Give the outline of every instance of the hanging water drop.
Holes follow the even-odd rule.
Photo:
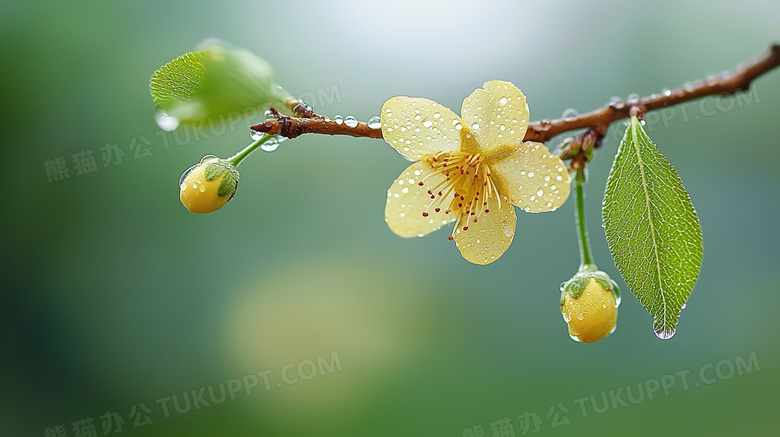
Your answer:
[[[278,149],[280,143],[286,140],[286,137],[277,136],[268,140],[268,141],[261,145],[260,144],[260,149],[266,152],[272,152]]]
[[[251,138],[255,141],[257,141],[264,137],[265,134],[261,132],[260,132],[250,129],[250,134]]]
[[[367,124],[369,128],[375,129],[379,129],[381,126],[381,120],[379,116],[374,116],[369,119]]]
[[[676,330],[672,329],[667,331],[655,332],[655,334],[659,339],[666,340],[671,338],[675,335],[676,331]]]
[[[347,116],[344,120],[344,124],[347,126],[351,128],[355,128],[358,124],[358,123],[357,119],[353,116]]]
[[[565,119],[572,118],[576,117],[578,115],[578,111],[572,108],[567,108],[563,113],[561,117]]]
[[[336,115],[335,117],[334,115],[333,121],[334,121],[339,125],[341,125],[343,123],[343,119],[341,115]]]
[[[170,116],[166,112],[162,111],[155,112],[155,121],[158,126],[164,131],[169,132],[175,130],[179,125],[179,120],[175,117]]]

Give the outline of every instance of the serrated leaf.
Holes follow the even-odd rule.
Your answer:
[[[237,184],[237,179],[235,175],[232,171],[225,171],[218,191],[218,195],[221,196],[233,195]]]
[[[668,339],[675,334],[679,315],[692,291],[700,270],[702,259],[702,235],[698,217],[679,176],[667,159],[658,151],[635,116],[633,117],[620,145],[608,179],[603,205],[603,221],[608,244],[616,265],[631,291],[654,318],[653,328],[659,338]]]
[[[200,50],[185,54],[169,62],[153,73],[150,84],[151,95],[157,107],[167,115],[182,123],[189,123],[209,119],[220,122],[249,111],[257,112],[261,108],[273,106],[283,112],[289,112],[289,102],[295,99],[275,83],[271,66],[263,59],[248,51],[222,43],[211,42]]]
[[[213,180],[221,174],[226,170],[225,165],[221,163],[217,163],[213,164],[209,164],[206,168],[205,175],[206,180]]]
[[[163,66],[152,75],[150,86],[152,97],[157,107],[168,110],[174,105],[182,101],[187,101],[197,95],[202,85],[205,68],[203,64],[206,57],[206,51],[200,51],[185,54],[171,61]]]

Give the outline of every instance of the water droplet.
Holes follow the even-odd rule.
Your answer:
[[[506,97],[502,97],[499,99],[499,103],[501,106],[506,105],[507,101],[507,99]]]
[[[429,119],[425,119],[422,124],[424,127],[429,128],[432,126],[433,122]]]
[[[615,105],[621,102],[622,100],[621,98],[617,96],[612,96],[609,101],[609,105]]]
[[[581,341],[577,336],[570,334],[569,333],[570,338],[575,341],[577,342],[581,342]]]
[[[542,195],[543,197],[544,191],[541,189],[540,189],[537,191],[537,195],[541,197]]]
[[[627,96],[627,100],[626,102],[630,104],[636,103],[639,99],[639,94],[635,93],[632,93]]]
[[[379,129],[381,126],[381,121],[380,117],[376,116],[369,118],[368,124],[367,122],[368,127],[375,129]]]
[[[160,128],[165,131],[168,132],[175,130],[179,125],[179,120],[176,118],[169,115],[163,111],[159,111],[155,113],[155,121]]]
[[[351,128],[355,128],[358,124],[358,123],[357,119],[353,116],[347,116],[344,120],[344,124],[347,126]]]
[[[479,129],[479,124],[475,122],[475,123],[472,124],[471,128],[475,130]]]
[[[260,132],[250,129],[250,134],[251,138],[255,141],[257,141],[264,137],[265,134],[261,132]]]
[[[437,119],[441,117],[441,114],[437,112],[433,114],[433,117]]]
[[[562,116],[564,119],[568,118],[572,118],[577,116],[578,115],[578,111],[572,108],[569,108],[564,111]]]
[[[277,136],[268,140],[264,144],[260,145],[260,149],[266,152],[272,152],[278,149],[280,143],[286,140],[286,137]]]
[[[672,329],[667,331],[655,332],[655,334],[659,339],[666,340],[671,338],[675,335],[676,331],[676,330]]]
[[[186,188],[186,185],[185,180],[188,175],[197,165],[197,164],[186,169],[180,176],[178,182],[179,186],[182,191]]]
[[[341,125],[343,123],[343,119],[342,116],[338,115],[337,115],[332,119],[339,125]]]
[[[673,93],[672,92],[670,89],[666,89],[666,88],[662,90],[662,94],[665,96],[669,96]]]
[[[585,313],[581,312],[577,315],[577,320],[582,321],[584,318],[584,314]]]
[[[271,110],[269,109],[264,112],[264,116],[266,119],[267,120],[275,120],[276,118]]]
[[[681,308],[681,310],[682,310],[686,309],[687,303],[684,303]]]

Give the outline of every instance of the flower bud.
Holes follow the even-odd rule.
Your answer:
[[[237,187],[239,176],[238,172],[230,161],[224,160],[212,155],[207,155],[197,164],[186,170],[180,178],[179,183],[181,203],[191,212],[204,214],[215,211],[223,207],[235,194]]]
[[[572,339],[586,343],[594,343],[616,330],[617,311],[620,301],[618,288],[606,273],[594,269],[583,268],[572,279],[562,284],[560,305],[563,317],[568,325],[569,333]]]

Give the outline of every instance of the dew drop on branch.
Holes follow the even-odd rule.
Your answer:
[[[278,136],[268,140],[264,144],[260,145],[260,149],[266,152],[272,152],[277,150],[281,142],[285,141],[288,138],[280,136]]]
[[[568,108],[563,112],[562,117],[562,118],[567,119],[576,117],[578,114],[579,116],[578,111],[572,108]]]
[[[358,123],[357,119],[353,116],[347,116],[344,120],[344,124],[347,126],[351,128],[355,128],[358,124]]]
[[[638,102],[640,96],[636,93],[632,93],[628,95],[627,98],[626,102],[629,104],[634,104]]]
[[[343,119],[341,115],[336,115],[335,117],[334,115],[333,121],[334,121],[339,125],[341,125],[343,123]]]
[[[374,116],[369,119],[369,120],[367,124],[369,128],[375,129],[379,129],[381,126],[381,120],[379,116]]]
[[[253,140],[256,141],[260,140],[265,134],[261,132],[260,132],[250,129],[250,135]]]

